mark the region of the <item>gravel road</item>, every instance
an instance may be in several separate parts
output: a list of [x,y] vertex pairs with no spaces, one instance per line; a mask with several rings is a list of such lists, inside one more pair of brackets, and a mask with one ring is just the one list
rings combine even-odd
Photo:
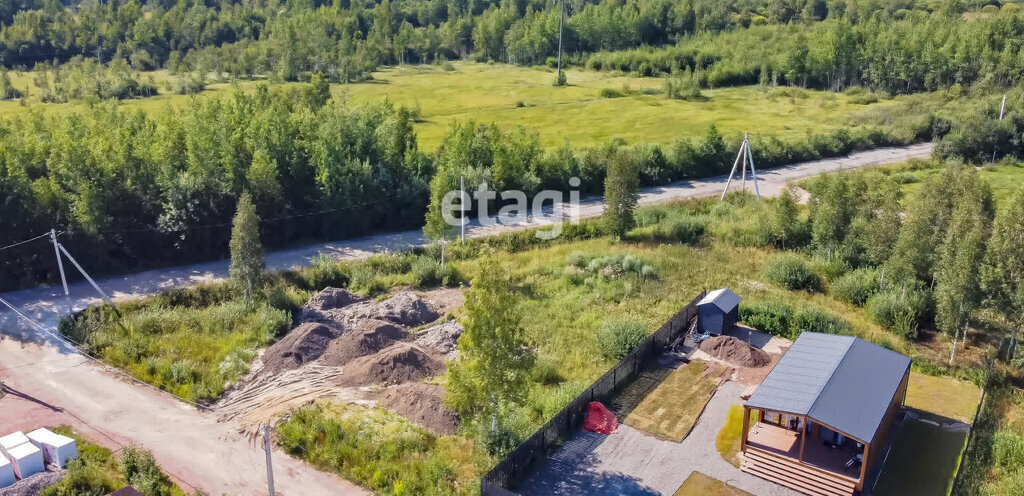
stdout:
[[[4,308],[0,314],[0,381],[52,408],[71,415],[110,438],[134,442],[149,448],[166,470],[188,486],[200,487],[212,494],[267,494],[263,450],[236,434],[234,426],[217,422],[215,413],[198,411],[166,394],[131,383],[89,361]],[[776,194],[791,180],[818,174],[930,156],[931,143],[899,148],[885,148],[855,153],[845,157],[790,165],[760,172],[759,190],[764,197]],[[166,289],[216,280],[227,276],[228,261],[224,260],[101,279],[98,283],[117,300],[136,297]],[[342,259],[360,258],[387,249],[400,249],[426,242],[418,230],[320,244],[268,254],[266,258],[269,269],[282,269],[305,265],[320,252]],[[275,478],[279,495],[362,494],[363,489],[275,451]],[[43,287],[6,293],[1,296],[46,325],[54,326],[67,307],[60,287]],[[644,205],[719,194],[726,180],[725,176],[643,189],[639,201]],[[71,285],[72,304],[77,310],[100,301],[86,282]],[[543,225],[543,221],[535,219],[515,226],[470,226],[466,234],[473,237]],[[604,205],[599,197],[582,202],[581,217],[599,216]],[[82,260],[87,269],[90,261]]]

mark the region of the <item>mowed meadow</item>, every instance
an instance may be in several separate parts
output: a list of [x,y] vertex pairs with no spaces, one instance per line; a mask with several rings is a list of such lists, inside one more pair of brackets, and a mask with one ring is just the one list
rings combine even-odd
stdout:
[[[669,99],[663,94],[664,78],[632,76],[574,68],[567,71],[568,86],[554,87],[555,70],[549,68],[463,62],[440,65],[409,65],[383,68],[373,74],[373,79],[359,83],[331,85],[332,97],[364,104],[385,99],[419,111],[416,129],[421,149],[433,151],[456,122],[474,121],[497,124],[506,131],[521,126],[538,133],[543,146],[557,147],[567,140],[573,147],[598,145],[612,139],[621,139],[627,144],[669,144],[683,136],[702,136],[712,123],[724,133],[748,132],[782,138],[805,136],[808,132],[822,133],[842,127],[854,128],[875,123],[850,117],[871,108],[892,106],[904,96],[865,105],[852,102],[853,97],[835,92],[786,88],[774,89],[751,86],[704,89],[701,96],[693,100]],[[152,113],[174,106],[187,105],[191,99],[230,93],[235,83],[246,92],[254,90],[262,81],[212,82],[197,96],[173,94],[165,88],[171,74],[161,70],[139,74],[142,81],[152,81],[161,91],[156,97],[122,100],[122,105]],[[25,105],[19,100],[0,101],[0,115],[11,115],[36,109],[54,113],[89,104],[83,101],[60,104],[39,104],[32,73],[10,72],[12,84],[27,94]],[[298,86],[302,83],[270,83],[278,87]]]

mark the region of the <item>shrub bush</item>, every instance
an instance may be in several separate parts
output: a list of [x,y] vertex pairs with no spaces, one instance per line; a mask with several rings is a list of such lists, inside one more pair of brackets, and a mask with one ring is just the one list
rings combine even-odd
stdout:
[[1012,430],[1004,429],[996,432],[993,438],[992,449],[994,464],[1002,468],[1015,468],[1024,467],[1024,435],[1018,432]]
[[816,291],[820,286],[819,278],[811,269],[805,260],[799,256],[791,253],[783,253],[773,257],[766,262],[763,271],[766,278],[782,287],[792,290],[799,290]]
[[867,301],[871,296],[879,291],[879,270],[870,268],[864,268],[847,273],[834,282],[831,287],[831,295],[836,299],[860,306],[864,306]]
[[909,289],[905,290],[892,290],[873,294],[866,302],[866,308],[871,319],[880,326],[901,336],[910,339],[917,338],[917,325],[931,314],[932,300],[930,292],[926,289]]
[[549,356],[542,355],[536,358],[533,368],[530,373],[531,379],[535,382],[545,385],[553,385],[561,383],[565,380],[559,372],[559,364],[555,359]]
[[793,309],[786,304],[774,303],[741,304],[739,308],[739,317],[741,322],[763,332],[782,337],[789,337],[793,316]]
[[846,320],[838,316],[815,307],[808,306],[799,309],[794,312],[791,331],[791,335],[794,339],[802,333],[807,331],[831,334],[853,335],[854,330],[853,326]]
[[602,88],[599,92],[599,96],[603,98],[618,98],[626,96],[622,91],[614,88]]
[[646,339],[648,334],[645,324],[632,320],[608,320],[602,324],[596,336],[598,348],[604,358],[617,360],[625,356]]
[[457,283],[458,279],[456,269],[450,264],[442,264],[438,261],[426,256],[420,256],[412,264],[411,270],[413,279],[413,286],[419,288],[433,286],[449,286]]

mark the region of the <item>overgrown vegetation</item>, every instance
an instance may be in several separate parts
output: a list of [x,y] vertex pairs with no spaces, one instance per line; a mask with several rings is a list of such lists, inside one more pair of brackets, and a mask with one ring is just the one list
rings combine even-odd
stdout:
[[421,494],[425,495],[476,494],[479,490],[477,479],[481,471],[492,463],[491,459],[471,441],[453,436],[438,437],[398,416],[381,409],[370,409],[353,405],[316,403],[296,409],[277,429],[277,443],[287,452],[320,467],[336,473],[379,494],[396,495]]

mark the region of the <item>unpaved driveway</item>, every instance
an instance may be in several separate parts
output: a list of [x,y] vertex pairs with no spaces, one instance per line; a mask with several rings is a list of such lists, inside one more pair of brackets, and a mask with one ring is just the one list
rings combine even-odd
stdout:
[[[94,364],[35,329],[5,309],[0,310],[0,379],[19,391],[76,417],[80,422],[115,439],[126,439],[151,449],[160,463],[179,480],[214,494],[265,494],[265,473],[262,448],[251,445],[236,433],[234,426],[217,422],[215,414],[197,411],[162,392],[132,384]],[[930,155],[931,143],[901,148],[887,148],[853,154],[847,157],[796,164],[759,173],[761,195],[777,194],[787,181],[825,172],[834,172]],[[227,260],[105,278],[98,283],[115,298],[122,299],[154,293],[164,289],[215,280],[227,276]],[[426,242],[418,230],[322,244],[268,254],[267,267],[273,270],[305,265],[321,251],[337,258],[360,258],[385,249],[399,249]],[[280,495],[356,494],[362,490],[338,478],[320,472],[275,451],[275,477]],[[6,293],[2,296],[45,324],[55,326],[59,315],[66,313],[66,304],[60,287],[46,287]],[[652,204],[718,194],[725,183],[724,177],[643,189],[640,204]],[[86,282],[72,284],[72,304],[77,310],[99,301]],[[543,223],[533,221],[517,226],[469,227],[468,236],[484,236],[496,232],[537,226]],[[599,216],[604,205],[599,197],[585,202],[580,209],[582,217]],[[87,269],[90,261],[82,260]]]
[[743,472],[726,462],[717,451],[715,444],[716,437],[724,423],[730,406],[741,402],[740,395],[745,387],[733,382],[726,382],[717,390],[689,435],[680,443],[658,438],[621,423],[616,434],[604,435],[581,431],[543,462],[534,473],[515,490],[520,494],[570,495],[587,494],[596,496],[639,495],[672,495],[692,472],[697,471],[758,496],[799,496],[794,491]]

